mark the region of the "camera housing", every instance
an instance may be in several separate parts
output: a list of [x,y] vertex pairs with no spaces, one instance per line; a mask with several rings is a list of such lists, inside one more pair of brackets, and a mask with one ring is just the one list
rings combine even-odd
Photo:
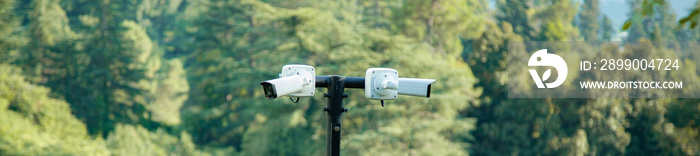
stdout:
[[404,95],[416,96],[423,97],[430,97],[431,88],[431,84],[437,80],[433,79],[428,79],[408,78],[399,78],[398,80],[401,85],[398,90],[398,93]]
[[266,81],[260,83],[263,87],[266,99],[273,99],[281,96],[300,97],[308,97],[314,95],[315,85],[315,70],[313,66],[305,65],[285,65],[282,69],[280,76],[280,78]]
[[379,100],[392,100],[397,98],[399,88],[400,81],[399,83],[398,73],[395,69],[387,68],[371,68],[366,71],[365,80],[365,94],[366,98],[374,99]]

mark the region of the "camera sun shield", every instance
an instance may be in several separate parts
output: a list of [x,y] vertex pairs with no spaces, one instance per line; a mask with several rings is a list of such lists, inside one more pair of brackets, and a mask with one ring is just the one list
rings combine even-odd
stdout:
[[388,68],[371,68],[366,71],[365,80],[365,96],[368,98],[378,100],[392,100],[396,98],[398,94],[399,84],[398,72],[394,69]]
[[401,86],[398,90],[398,93],[404,95],[416,96],[421,97],[430,97],[431,88],[431,84],[437,80],[433,79],[428,79],[406,78],[399,78],[399,83],[400,81]]

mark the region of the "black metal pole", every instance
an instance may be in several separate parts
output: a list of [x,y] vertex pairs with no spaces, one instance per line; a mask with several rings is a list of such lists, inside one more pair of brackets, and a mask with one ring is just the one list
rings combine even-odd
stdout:
[[342,107],[343,102],[342,100],[348,96],[344,94],[345,82],[345,77],[341,76],[328,76],[328,79],[325,80],[327,85],[328,92],[323,96],[328,98],[327,107],[324,108],[328,115],[327,140],[327,156],[339,156],[340,146],[341,122],[341,118],[342,113],[348,110]]
[[341,114],[348,111],[342,107],[343,101],[347,96],[344,92],[344,88],[351,88],[364,89],[365,79],[364,77],[352,77],[336,76],[332,75],[330,76],[316,76],[316,81],[315,83],[317,88],[327,88],[328,93],[324,94],[324,97],[328,98],[327,105],[324,109],[328,114],[327,137],[327,156],[339,156],[340,148],[341,120]]

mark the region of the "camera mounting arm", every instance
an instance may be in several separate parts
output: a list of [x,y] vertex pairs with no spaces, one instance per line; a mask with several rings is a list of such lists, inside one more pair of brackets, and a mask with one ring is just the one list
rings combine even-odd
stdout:
[[[363,89],[365,88],[365,78],[363,77],[344,77],[345,79],[344,78],[345,83],[344,84],[344,88],[348,88]],[[315,77],[316,81],[315,86],[318,88],[325,88],[329,85],[330,77],[332,77],[335,75],[331,75],[329,76],[317,76]]]

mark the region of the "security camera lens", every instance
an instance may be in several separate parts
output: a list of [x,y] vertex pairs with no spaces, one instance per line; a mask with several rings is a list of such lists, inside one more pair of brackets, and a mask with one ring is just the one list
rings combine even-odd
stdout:
[[277,97],[277,96],[274,85],[270,83],[266,82],[261,83],[261,85],[263,85],[264,92],[267,99],[273,99]]

